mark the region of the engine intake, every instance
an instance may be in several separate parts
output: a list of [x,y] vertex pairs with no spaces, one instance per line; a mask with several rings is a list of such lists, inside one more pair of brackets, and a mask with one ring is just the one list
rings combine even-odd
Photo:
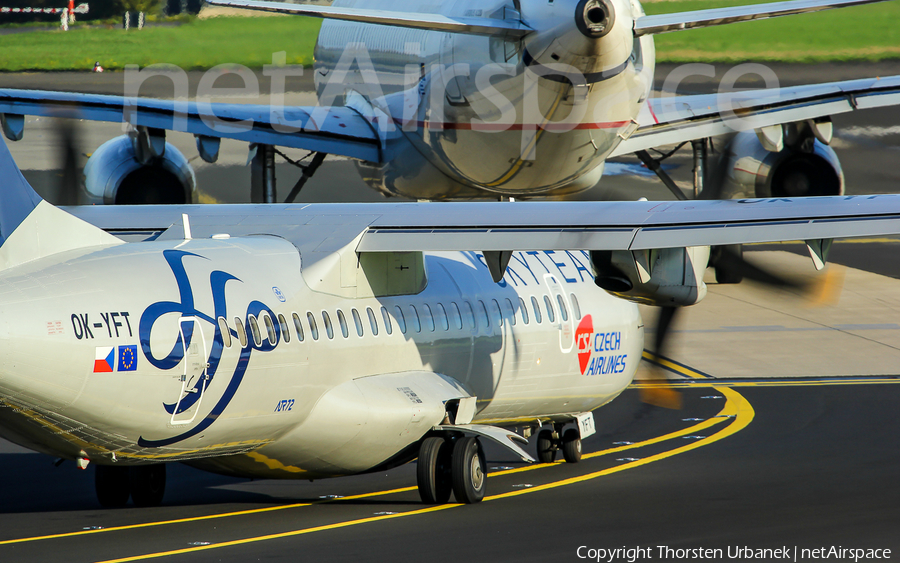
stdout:
[[84,169],[84,191],[81,196],[83,204],[182,204],[195,202],[196,180],[194,172],[184,155],[167,141],[160,155],[145,159],[144,165],[139,161],[132,137],[124,135],[107,141],[92,154]]
[[797,197],[842,195],[844,191],[844,177],[839,160],[833,149],[811,135],[794,142],[785,143],[784,149],[772,153],[764,147],[753,130],[737,133],[729,144],[725,154],[727,170],[726,198],[739,197]]

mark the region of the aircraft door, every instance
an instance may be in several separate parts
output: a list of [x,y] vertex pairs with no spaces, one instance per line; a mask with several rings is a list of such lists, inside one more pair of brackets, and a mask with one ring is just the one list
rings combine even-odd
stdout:
[[[184,370],[180,378],[180,392],[178,400],[172,413],[171,424],[176,425],[190,424],[196,418],[209,379],[207,358],[208,354],[207,344],[199,320],[195,317],[180,317],[179,322],[179,327],[184,354],[183,359]],[[190,399],[195,394],[199,394],[195,400]]]
[[554,323],[559,329],[559,340],[560,348],[563,353],[570,353],[574,347],[575,338],[572,314],[569,307],[561,285],[553,275],[549,274],[544,274],[544,280],[550,292],[550,303],[555,311],[555,318]]

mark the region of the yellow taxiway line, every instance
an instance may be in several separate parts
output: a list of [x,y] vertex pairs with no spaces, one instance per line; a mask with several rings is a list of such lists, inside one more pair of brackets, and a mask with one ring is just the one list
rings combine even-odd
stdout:
[[[736,391],[728,387],[720,387],[719,391],[725,396],[726,402],[719,414],[712,418],[678,431],[637,443],[586,454],[583,458],[592,458],[651,445],[698,432],[724,422],[732,422],[712,435],[668,451],[606,469],[529,488],[488,496],[484,501],[491,501],[534,493],[590,480],[646,465],[708,445],[732,435],[746,427],[753,420],[755,413],[748,401]],[[386,520],[436,512],[462,506],[461,504],[445,504],[394,514],[380,515],[291,531],[252,537],[207,545],[133,556],[105,561],[101,563],[121,563],[146,560],[176,555],[248,544],[336,529]],[[0,545],[45,539],[132,529],[273,511],[310,505],[315,503],[298,504],[176,520],[69,533],[0,542]],[[415,490],[415,486],[400,489],[350,496],[329,501],[334,502]],[[555,464],[543,464],[494,473],[490,476],[498,476],[549,467]]]

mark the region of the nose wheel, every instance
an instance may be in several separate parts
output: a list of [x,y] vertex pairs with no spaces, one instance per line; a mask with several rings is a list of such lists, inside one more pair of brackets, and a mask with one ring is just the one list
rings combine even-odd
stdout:
[[417,465],[417,484],[422,501],[427,504],[442,504],[449,501],[451,490],[458,502],[472,504],[480,502],[485,496],[487,472],[486,460],[479,439],[473,436],[453,438],[438,436],[425,439],[420,447]]

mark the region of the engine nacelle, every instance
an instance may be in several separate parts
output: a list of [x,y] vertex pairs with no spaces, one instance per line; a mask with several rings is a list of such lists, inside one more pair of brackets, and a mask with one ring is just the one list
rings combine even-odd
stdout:
[[722,198],[756,197],[760,198],[779,197],[830,196],[844,194],[844,177],[837,155],[830,147],[811,135],[807,135],[797,139],[789,131],[783,149],[775,153],[765,149],[754,130],[737,133],[729,144],[724,156],[727,168],[726,184]]
[[616,296],[637,303],[658,306],[689,306],[697,303],[705,297],[707,289],[703,276],[709,262],[710,246],[633,251],[591,251],[591,259],[596,285]]
[[160,155],[145,159],[146,163],[142,164],[138,159],[133,138],[127,134],[107,141],[92,154],[84,169],[84,190],[81,203],[90,204],[182,204],[195,202],[196,179],[193,169],[180,151],[166,141]]

